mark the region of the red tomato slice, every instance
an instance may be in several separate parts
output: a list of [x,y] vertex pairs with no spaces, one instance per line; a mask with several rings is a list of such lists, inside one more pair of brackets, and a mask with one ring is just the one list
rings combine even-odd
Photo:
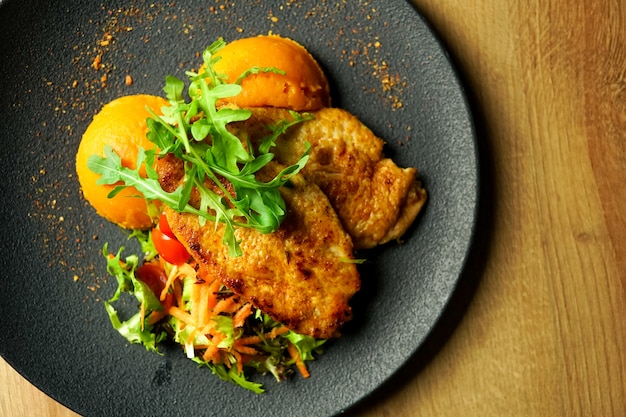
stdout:
[[160,256],[168,262],[175,265],[180,265],[186,263],[189,259],[190,255],[182,244],[177,240],[167,235],[158,228],[153,228],[152,233],[152,239],[155,247]]
[[173,233],[167,221],[167,219],[165,213],[162,213],[159,218],[158,226],[161,231],[163,233],[171,238],[176,239],[176,237]]

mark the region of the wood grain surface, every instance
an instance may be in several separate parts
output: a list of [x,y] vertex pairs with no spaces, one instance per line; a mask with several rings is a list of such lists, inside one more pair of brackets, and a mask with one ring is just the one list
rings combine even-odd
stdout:
[[[405,369],[385,388],[347,414],[354,416],[380,417],[385,416],[626,416],[626,207],[626,98],[626,2],[615,0],[584,1],[494,0],[413,0],[417,8],[427,18],[452,55],[466,85],[476,117],[483,167],[483,196],[477,244],[468,273],[441,325]],[[2,361],[0,365],[0,416],[77,416],[39,391]]]

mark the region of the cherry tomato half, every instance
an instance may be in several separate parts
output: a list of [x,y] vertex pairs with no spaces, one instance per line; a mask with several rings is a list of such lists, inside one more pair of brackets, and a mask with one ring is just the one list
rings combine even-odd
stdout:
[[166,217],[165,213],[162,213],[159,218],[158,226],[161,231],[162,232],[166,235],[174,239],[176,239],[176,237],[173,233],[170,227]]
[[152,233],[152,239],[155,247],[160,256],[168,262],[175,265],[180,265],[187,262],[190,256],[184,246],[177,240],[164,233],[158,228],[153,228]]

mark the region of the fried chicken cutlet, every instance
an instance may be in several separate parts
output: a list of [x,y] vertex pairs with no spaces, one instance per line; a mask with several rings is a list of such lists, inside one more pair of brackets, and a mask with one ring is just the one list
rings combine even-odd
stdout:
[[[351,318],[350,299],[360,286],[359,274],[353,261],[353,246],[350,238],[343,228],[327,198],[317,185],[307,181],[301,174],[291,179],[292,187],[282,187],[281,192],[287,208],[287,216],[277,231],[266,235],[249,228],[238,228],[235,233],[243,252],[243,256],[231,257],[222,241],[224,224],[208,222],[201,227],[197,216],[166,209],[167,220],[174,234],[199,264],[201,273],[216,278],[246,300],[292,330],[318,338],[338,337],[341,326]],[[166,191],[174,191],[180,184],[184,174],[182,161],[169,155],[157,162],[157,169],[161,185]],[[272,161],[259,172],[261,180],[268,180],[279,172],[283,167]],[[197,202],[192,194],[192,205]]]
[[[354,116],[345,110],[334,108],[325,108],[312,113],[315,119],[294,125],[276,140],[276,147],[272,148],[278,162],[287,165],[294,164],[304,152],[306,142],[311,144],[310,158],[302,173],[311,181],[318,185],[327,196],[338,215],[345,229],[352,238],[356,249],[365,249],[399,239],[413,222],[426,201],[427,195],[416,178],[416,168],[400,168],[391,159],[383,157],[384,142]],[[288,110],[275,108],[251,108],[252,115],[247,121],[234,124],[234,131],[243,130],[249,137],[254,145],[269,134],[267,126],[276,125],[279,121],[293,119]]]

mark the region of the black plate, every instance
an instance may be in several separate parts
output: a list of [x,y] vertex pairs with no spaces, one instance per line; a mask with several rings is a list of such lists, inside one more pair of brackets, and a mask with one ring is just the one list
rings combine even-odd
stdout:
[[[260,416],[329,415],[340,413],[367,396],[406,363],[424,341],[445,308],[464,266],[474,229],[478,189],[476,146],[472,122],[463,90],[445,51],[417,12],[405,1],[272,1],[178,0],[174,2],[69,0],[61,1],[5,0],[0,7],[0,110],[2,229],[0,240],[3,281],[0,293],[0,352],[4,359],[41,390],[85,416],[163,416],[204,414]],[[387,152],[401,165],[417,166],[431,199],[403,244],[393,244],[366,254],[370,262],[363,269],[363,290],[354,300],[356,317],[339,340],[329,344],[324,355],[310,366],[312,377],[278,384],[264,377],[267,393],[259,396],[217,379],[206,369],[199,369],[176,348],[168,348],[163,356],[154,355],[135,345],[131,346],[110,327],[102,302],[112,294],[115,283],[107,279],[100,252],[104,241],[115,247],[126,243],[124,232],[98,217],[80,196],[73,159],[83,131],[103,104],[121,95],[139,93],[160,94],[166,74],[182,76],[184,70],[199,66],[198,52],[221,35],[230,40],[271,31],[298,40],[320,61],[332,83],[334,105],[350,110],[388,142]],[[100,54],[103,67],[96,72],[91,63]],[[124,84],[127,73],[134,79],[131,86]]]

